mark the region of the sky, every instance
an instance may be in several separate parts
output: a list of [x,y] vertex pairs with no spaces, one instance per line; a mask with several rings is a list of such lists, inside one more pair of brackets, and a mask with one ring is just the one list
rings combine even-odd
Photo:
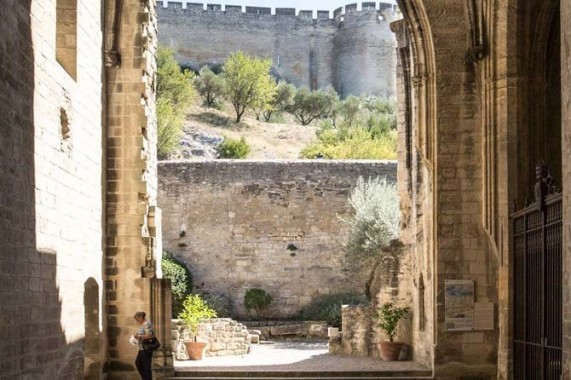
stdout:
[[[358,3],[358,9],[360,9],[363,0],[173,0],[173,2],[203,3],[227,5],[260,6],[268,7],[293,8],[307,10],[333,10],[344,5],[354,3]],[[395,0],[382,0],[382,2],[386,2],[395,3]],[[378,6],[379,1],[375,1]]]

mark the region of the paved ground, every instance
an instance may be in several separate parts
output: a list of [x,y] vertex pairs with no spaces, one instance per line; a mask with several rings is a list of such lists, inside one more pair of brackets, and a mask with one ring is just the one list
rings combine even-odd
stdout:
[[267,342],[257,345],[253,345],[250,354],[239,356],[207,357],[199,361],[175,361],[175,367],[177,371],[340,371],[410,371],[427,369],[412,362],[385,362],[375,358],[364,358],[348,357],[329,354],[326,341],[312,342],[289,341]]

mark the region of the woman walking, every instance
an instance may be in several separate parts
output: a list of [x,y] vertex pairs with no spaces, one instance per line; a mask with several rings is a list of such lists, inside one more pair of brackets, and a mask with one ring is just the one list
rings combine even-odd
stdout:
[[143,311],[139,311],[134,314],[134,318],[140,326],[134,336],[138,341],[139,349],[135,363],[142,380],[152,380],[152,364],[153,350],[144,350],[142,342],[144,340],[153,338],[154,334],[151,322],[146,319],[146,313]]

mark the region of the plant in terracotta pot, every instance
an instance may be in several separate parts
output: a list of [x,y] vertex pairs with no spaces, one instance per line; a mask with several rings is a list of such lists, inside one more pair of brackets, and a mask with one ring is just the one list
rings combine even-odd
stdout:
[[388,337],[390,341],[381,341],[381,356],[384,361],[393,361],[398,360],[399,355],[404,343],[400,342],[394,342],[394,338],[398,324],[401,319],[409,314],[410,308],[408,307],[398,307],[391,303],[384,303],[379,309],[377,315],[379,319],[378,325],[381,329]]
[[179,316],[179,317],[193,335],[193,339],[189,341],[184,341],[188,355],[190,360],[201,360],[207,347],[207,342],[198,342],[196,338],[200,321],[211,318],[216,318],[216,312],[204,301],[200,295],[196,294],[192,294],[187,296],[183,303],[183,309]]

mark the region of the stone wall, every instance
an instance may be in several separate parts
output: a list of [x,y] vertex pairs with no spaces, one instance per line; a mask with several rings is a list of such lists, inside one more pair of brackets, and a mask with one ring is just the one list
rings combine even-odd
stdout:
[[[215,356],[244,355],[248,353],[251,342],[251,337],[246,326],[236,321],[229,318],[212,318],[200,322],[198,326],[198,330],[196,334],[196,341],[201,342],[208,343],[206,350],[206,356]],[[177,347],[177,359],[182,360],[187,359],[186,350],[182,347],[185,340],[190,340],[194,339],[186,329],[179,324],[179,320],[172,320],[173,339],[174,337],[173,347]]]
[[[9,378],[78,378],[91,371],[100,372],[104,355],[104,344],[101,338],[103,277],[101,265],[103,252],[102,155],[102,106],[101,1],[79,0],[69,10],[69,18],[56,20],[56,0],[1,1],[0,10],[3,20],[0,24],[0,160],[0,232],[3,242],[0,248],[0,307],[3,336],[0,351],[0,365],[2,376]],[[78,23],[75,54],[77,61],[69,64],[77,68],[77,79],[56,60],[56,37],[64,22]],[[89,301],[85,303],[84,294],[90,295]]]
[[[563,264],[563,352],[563,378],[571,378],[571,314],[567,311],[571,310],[571,291],[569,285],[571,281],[571,198],[569,191],[563,193],[563,255],[564,259]],[[562,131],[563,135],[562,142],[563,146],[562,151],[563,181],[562,185],[564,189],[571,189],[571,146],[569,143],[571,140],[571,50],[563,48],[562,53],[562,76],[561,80],[562,86]],[[571,39],[571,3],[567,2],[561,2],[561,40],[568,44]]]
[[203,4],[187,4],[185,9],[182,3],[168,2],[166,7],[159,7],[159,40],[162,45],[173,47],[178,61],[197,70],[203,65],[220,66],[230,54],[239,50],[258,56],[273,59],[273,74],[298,86],[305,86],[315,89],[333,85],[342,96],[365,93],[389,98],[395,95],[394,72],[395,68],[394,37],[389,28],[389,21],[398,16],[394,1],[385,1],[378,8],[365,6],[359,11],[352,7],[346,7],[345,12],[337,11],[334,18],[329,18],[329,11],[318,11],[316,20],[312,18],[312,13],[301,12],[296,16],[296,9],[278,8],[273,15],[271,9],[247,7],[243,14],[240,7],[227,6],[223,9],[210,3],[207,10],[203,10]]
[[261,287],[270,293],[274,299],[267,316],[283,317],[297,313],[317,295],[348,292],[363,294],[369,268],[365,267],[360,274],[345,272],[343,247],[348,228],[338,219],[349,215],[348,197],[359,176],[387,176],[391,182],[395,180],[396,166],[394,162],[370,161],[330,161],[316,160],[294,161],[255,161],[219,160],[199,162],[159,162],[159,204],[163,211],[164,248],[186,263],[193,274],[196,290],[224,294],[233,298],[238,315],[244,315],[243,298],[247,288]]
[[157,184],[156,159],[156,143],[155,84],[157,33],[156,0],[130,0],[118,5],[114,0],[106,1],[106,13],[105,56],[107,84],[106,163],[106,217],[105,262],[106,280],[105,295],[108,321],[107,334],[109,345],[108,379],[133,379],[138,377],[134,364],[135,353],[128,343],[129,337],[137,327],[132,316],[138,310],[144,310],[152,321],[156,332],[163,345],[155,354],[155,367],[166,372],[172,371],[172,357],[169,338],[163,335],[170,331],[170,310],[157,302],[158,297],[168,305],[168,284],[157,280],[157,265],[161,261],[160,240],[160,211],[156,206]]

